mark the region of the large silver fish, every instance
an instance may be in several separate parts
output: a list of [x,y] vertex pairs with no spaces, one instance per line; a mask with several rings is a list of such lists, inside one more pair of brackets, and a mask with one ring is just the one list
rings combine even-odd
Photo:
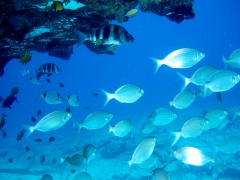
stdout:
[[45,132],[54,130],[58,129],[64,125],[71,117],[71,114],[68,112],[59,110],[50,113],[45,116],[34,126],[29,126],[23,125],[23,126],[26,131],[26,137],[28,137],[32,132],[36,130],[38,131]]
[[225,67],[226,69],[228,64],[229,65],[233,68],[240,68],[240,48],[232,52],[228,59],[226,59],[223,55],[223,62],[225,63]]
[[131,130],[132,128],[132,124],[129,120],[125,119],[126,120],[122,120],[116,124],[116,125],[112,127],[113,126],[109,126],[109,133],[112,132],[113,132],[114,135],[119,137],[123,137],[127,135]]
[[122,103],[132,103],[136,101],[143,95],[144,91],[142,88],[136,85],[132,84],[126,84],[117,89],[113,94],[106,92],[105,90],[101,89],[104,94],[105,94],[106,98],[106,100],[104,106],[105,107],[108,102],[112,99],[116,99],[118,101]]
[[157,72],[160,66],[164,64],[172,68],[187,68],[191,67],[196,64],[200,61],[205,57],[205,54],[202,52],[196,49],[190,48],[181,48],[183,49],[179,49],[172,52],[168,55],[162,60],[157,59],[152,57],[150,57],[156,64],[156,68],[155,73]]

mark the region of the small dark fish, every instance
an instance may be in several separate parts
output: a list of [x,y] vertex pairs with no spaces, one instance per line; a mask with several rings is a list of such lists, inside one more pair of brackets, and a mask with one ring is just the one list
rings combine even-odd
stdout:
[[49,139],[49,143],[53,142],[55,139],[54,137],[50,137]]
[[7,135],[5,131],[2,132],[2,137],[5,138],[6,138]]
[[73,175],[76,171],[75,169],[71,169],[70,171]]
[[50,79],[48,78],[46,78],[46,80],[49,84],[50,83]]
[[[6,116],[3,112],[2,115],[3,117],[7,117]],[[0,100],[0,102],[1,102],[1,101]]]
[[14,95],[18,94],[19,90],[19,88],[17,87],[13,87],[10,93],[13,95]]
[[42,154],[40,157],[40,164],[43,165],[45,161],[45,156]]
[[17,136],[17,141],[20,141],[24,135],[25,131],[26,130],[23,130],[19,132]]
[[36,118],[35,117],[31,117],[31,120],[32,122],[36,122]]
[[0,130],[2,131],[3,128],[6,122],[5,123],[5,118],[3,117],[1,118],[0,119]]
[[3,157],[5,157],[8,153],[9,152],[5,152],[2,156]]
[[41,114],[41,110],[38,110],[37,113],[38,118]]
[[41,142],[43,140],[39,138],[38,138],[33,140],[36,142]]
[[9,163],[13,163],[13,159],[11,158],[8,159]]
[[57,160],[55,157],[52,159],[52,164],[55,165]]
[[98,97],[98,93],[93,93],[92,96],[94,97]]
[[10,94],[7,98],[3,100],[1,108],[2,107],[3,108],[7,108],[11,109],[11,106],[15,101],[18,102],[17,100],[17,96],[13,94]]
[[25,149],[27,153],[30,149],[27,145],[25,148]]
[[62,81],[59,82],[59,87],[62,88],[64,87],[64,83],[63,85]]
[[70,113],[71,111],[70,107],[68,107],[65,109],[67,110],[65,111]]
[[89,110],[91,108],[89,107],[85,107],[85,110]]
[[28,155],[27,160],[31,160],[31,157],[29,156]]

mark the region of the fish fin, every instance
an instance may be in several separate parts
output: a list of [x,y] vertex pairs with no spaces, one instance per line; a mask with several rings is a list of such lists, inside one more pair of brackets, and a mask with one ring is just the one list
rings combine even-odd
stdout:
[[113,128],[110,124],[109,127],[109,129],[108,134],[112,132],[113,132]]
[[227,64],[228,66],[226,58],[223,56],[222,57],[224,64],[224,69],[227,69]]
[[80,134],[82,127],[82,125],[78,122],[74,120],[73,121],[73,127],[77,127],[78,129],[78,134]]
[[177,72],[177,73],[181,79],[182,80],[184,81],[184,84],[182,85],[181,92],[187,87],[190,82],[191,84],[191,78],[188,78],[181,74],[182,73]]
[[132,164],[133,164],[131,159],[130,161],[129,159],[128,164],[130,168]]
[[155,70],[155,74],[156,74],[160,66],[163,65],[162,60],[159,60],[155,58],[151,57],[150,57],[155,63],[156,65]]
[[22,126],[24,129],[25,131],[26,129],[25,137],[27,138],[35,129],[35,127],[33,126],[22,125]]
[[104,106],[105,107],[109,101],[113,98],[114,98],[113,94],[109,93],[102,89],[101,89],[105,96],[106,96],[106,100]]
[[173,101],[169,101],[169,106],[171,107],[173,105]]
[[79,40],[78,42],[78,46],[79,46],[84,43],[87,39],[87,35],[82,32],[75,29],[73,29],[74,34],[75,33]]
[[208,87],[206,83],[203,81],[203,95],[204,93],[203,97],[205,98],[206,96]]
[[179,139],[181,136],[181,132],[171,132],[171,134],[175,136],[175,137],[171,145],[172,147],[175,143],[176,145],[176,143]]
[[65,160],[65,158],[60,158],[60,162],[63,163]]

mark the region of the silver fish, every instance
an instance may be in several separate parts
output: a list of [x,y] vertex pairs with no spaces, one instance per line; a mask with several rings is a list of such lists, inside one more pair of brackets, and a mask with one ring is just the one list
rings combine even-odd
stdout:
[[136,85],[132,84],[126,84],[117,89],[113,94],[109,93],[102,89],[101,89],[104,94],[105,94],[106,98],[106,100],[104,106],[105,107],[108,102],[112,99],[116,99],[118,101],[122,103],[132,103],[136,101],[143,95],[144,91],[143,89]]
[[156,64],[156,68],[155,73],[157,72],[160,66],[164,64],[172,68],[187,68],[191,67],[200,61],[205,57],[205,54],[202,52],[196,49],[190,48],[182,48],[184,49],[179,49],[172,52],[168,55],[162,60],[157,59],[152,57],[150,57]]
[[155,110],[154,110],[148,118],[148,121],[152,123],[154,125],[158,125],[162,126],[168,124],[173,121],[177,117],[176,113],[174,113],[171,109],[167,108],[159,108]]
[[29,72],[29,70],[21,70],[20,73],[23,77],[24,76],[28,74]]
[[49,91],[46,91],[42,94],[39,90],[39,94],[36,100],[40,99],[38,98],[43,98],[45,102],[45,103],[53,105],[56,104],[64,103],[63,102],[62,98],[57,91],[51,90],[47,90]]
[[148,137],[147,137],[140,142],[140,143],[136,148],[132,156],[132,159],[129,161],[128,162],[129,167],[133,164],[139,164],[143,162],[149,158],[152,154],[153,153],[156,141],[156,138],[151,136],[150,136]]
[[233,68],[240,68],[240,48],[232,52],[228,59],[227,59],[223,56],[222,56],[223,58],[223,62],[225,63],[225,67],[226,69],[228,64],[229,65]]
[[218,71],[218,69],[212,66],[208,65],[204,66],[203,66],[196,70],[193,75],[189,78],[185,77],[185,76],[178,72],[177,73],[184,82],[184,84],[182,88],[181,89],[182,92],[188,85],[188,84],[192,83],[196,85],[201,86],[205,84],[203,83],[209,81],[210,77],[216,72]]
[[240,151],[240,138],[236,136],[231,136],[218,146],[217,149],[224,153],[225,154],[229,154],[227,155],[234,154],[239,151]]
[[114,126],[112,127],[113,126],[109,126],[109,133],[112,132],[113,132],[114,135],[119,137],[123,137],[127,135],[131,130],[132,128],[132,124],[129,120],[125,119],[126,120],[123,120],[119,122]]
[[204,116],[205,119],[208,119],[208,123],[205,126],[205,130],[209,130],[210,129],[215,128],[225,119],[228,114],[229,113],[225,110],[220,108],[212,108],[214,109],[210,109]]
[[76,174],[72,180],[94,180],[90,174],[86,172],[81,172],[77,174]]
[[88,115],[82,123],[79,123],[75,121],[73,125],[78,127],[78,132],[80,132],[82,128],[89,129],[89,130],[102,128],[104,126],[113,118],[113,116],[110,112],[104,111],[96,111]]
[[154,165],[155,167],[156,162],[157,164],[158,158],[157,154],[153,152],[151,156],[147,159],[141,163],[137,165],[141,168],[144,169],[151,169]]
[[200,117],[194,117],[185,122],[180,132],[172,132],[172,133],[175,137],[175,138],[172,143],[172,146],[176,143],[181,136],[185,138],[196,137],[198,136],[204,131],[205,127],[205,126],[208,122],[208,120],[204,118]]
[[96,150],[97,150],[95,146],[91,144],[87,144],[89,145],[85,146],[83,153],[83,155],[86,160],[86,170],[87,172],[87,167],[90,161],[94,158],[96,154]]
[[181,92],[175,96],[173,100],[169,102],[171,108],[171,106],[173,106],[178,109],[184,109],[188,107],[192,104],[195,99],[196,95],[190,91],[185,90]]
[[66,98],[69,105],[75,107],[79,106],[79,100],[78,96],[74,94],[71,94],[66,97]]
[[202,166],[210,162],[214,162],[214,159],[208,156],[202,151],[196,148],[188,146],[183,146],[185,147],[181,147],[175,150],[174,153],[173,153],[176,158],[181,161],[185,164],[188,164],[196,166]]
[[50,113],[45,116],[34,126],[29,126],[23,125],[23,126],[26,131],[26,137],[28,137],[32,132],[36,130],[38,131],[45,132],[54,130],[58,129],[64,125],[71,117],[72,115],[68,112],[59,110]]
[[210,82],[205,83],[204,86],[204,92],[208,89],[209,89],[213,92],[221,92],[226,91],[234,87],[240,80],[240,75],[237,73],[233,71],[227,70],[220,70],[212,75],[209,81]]
[[157,169],[154,169],[152,173],[153,173],[152,178],[152,180],[170,180],[169,176],[168,175],[164,170],[160,168],[155,168]]
[[74,155],[66,157],[67,158],[61,158],[61,163],[66,162],[73,166],[81,166],[86,164],[84,163],[86,163],[83,155],[79,154],[74,154]]
[[40,79],[36,77],[33,77],[29,78],[30,82],[35,85],[40,85],[41,83]]

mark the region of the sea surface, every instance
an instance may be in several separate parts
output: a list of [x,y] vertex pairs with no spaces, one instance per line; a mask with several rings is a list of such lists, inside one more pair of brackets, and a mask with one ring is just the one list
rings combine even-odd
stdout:
[[[173,137],[170,132],[180,131],[184,122],[195,116],[202,116],[211,108],[222,108],[228,111],[229,119],[233,117],[235,111],[240,110],[240,83],[223,93],[223,100],[220,104],[216,99],[215,93],[205,98],[198,97],[190,107],[182,110],[171,107],[178,117],[168,125],[155,127],[154,131],[149,134],[142,133],[141,129],[147,118],[153,110],[163,107],[169,107],[169,102],[180,92],[183,82],[175,72],[179,72],[189,77],[199,68],[205,65],[211,65],[219,69],[224,69],[222,55],[228,58],[231,53],[240,47],[240,25],[239,21],[240,13],[240,2],[235,0],[222,1],[214,0],[201,0],[194,3],[196,17],[191,20],[185,20],[180,25],[170,21],[166,18],[152,14],[139,12],[135,17],[124,23],[111,22],[123,26],[135,39],[134,43],[117,47],[116,55],[98,55],[90,51],[83,45],[74,47],[74,52],[68,61],[48,56],[48,54],[32,51],[32,60],[26,65],[21,65],[18,59],[11,60],[5,68],[5,75],[0,78],[0,96],[7,97],[14,86],[20,87],[17,97],[18,103],[14,103],[11,109],[0,109],[0,114],[4,113],[6,122],[3,129],[7,134],[6,138],[0,137],[0,180],[28,180],[41,179],[44,174],[50,174],[55,180],[72,180],[77,173],[86,171],[85,166],[75,167],[65,162],[61,163],[60,159],[69,156],[77,151],[81,151],[88,144],[93,144],[97,149],[95,158],[89,163],[87,172],[96,180],[152,180],[152,170],[156,168],[163,168],[167,173],[176,172],[172,179],[195,180],[205,180],[222,179],[235,180],[240,179],[240,164],[239,153],[228,155],[220,153],[215,156],[213,152],[215,147],[231,136],[240,136],[239,123],[239,116],[222,130],[214,129],[204,132],[197,138],[182,138],[171,148]],[[38,120],[50,113],[57,110],[64,110],[69,106],[65,97],[69,94],[76,94],[79,98],[80,106],[71,108],[72,117],[64,126],[57,130],[46,132],[35,131],[28,137],[17,142],[17,135],[23,129],[22,125],[36,125],[30,120],[33,116]],[[182,48],[193,48],[201,50],[206,56],[194,66],[186,69],[175,69],[162,65],[155,75],[155,64],[149,57],[162,59],[173,51]],[[129,169],[128,163],[136,147],[146,136],[154,136],[157,140],[155,148],[158,160],[152,169],[142,169],[134,163]],[[211,165],[199,166],[186,165],[175,158],[171,153],[180,146],[193,146],[201,149],[210,156],[214,156],[215,163]],[[121,86],[130,83],[136,84],[144,89],[144,95],[137,101],[130,104],[121,103],[116,100],[111,100],[104,108],[105,97],[100,88],[112,93]],[[88,130],[84,129],[79,134],[72,124],[73,120],[81,122],[91,113],[98,110],[105,110],[113,113],[113,119],[103,128],[95,130]],[[35,75],[35,67],[51,62],[58,65],[62,71],[49,77],[50,83],[46,82],[46,76],[41,77],[42,85],[34,85],[30,83],[29,78]],[[109,125],[113,126],[122,119],[129,119],[133,125],[131,133],[123,138],[117,137],[108,132]],[[48,90],[57,90],[65,101],[58,105],[48,105],[42,99],[36,100],[40,92],[44,92]],[[186,89],[196,92],[199,88],[191,83]],[[24,69],[31,71],[25,77],[19,73]],[[45,155],[45,161],[42,166],[39,160],[41,155]],[[240,73],[240,69],[228,67],[228,69]],[[43,112],[38,118],[36,114],[39,109]],[[55,141],[49,143],[49,137],[55,137]],[[58,86],[61,80],[64,85],[63,89]],[[34,142],[36,138],[41,138],[43,142]],[[51,162],[53,158],[57,159],[56,165]],[[92,93],[98,93],[97,97],[93,97]],[[27,153],[25,149],[27,145],[30,149]],[[12,163],[8,163],[10,158],[14,159]],[[77,170],[73,174],[71,170]]]

